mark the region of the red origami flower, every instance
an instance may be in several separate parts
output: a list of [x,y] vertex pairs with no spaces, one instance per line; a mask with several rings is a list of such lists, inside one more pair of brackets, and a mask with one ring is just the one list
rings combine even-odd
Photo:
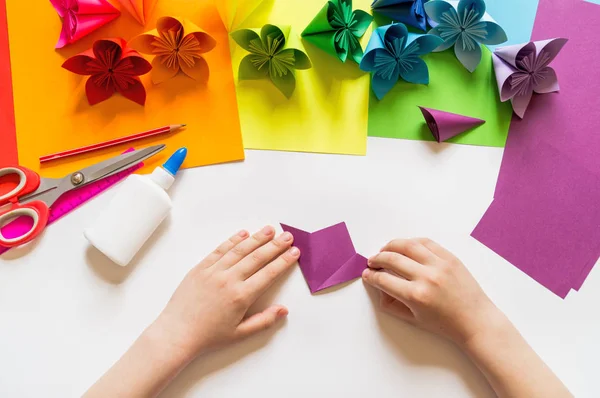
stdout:
[[145,105],[146,91],[138,76],[148,73],[152,68],[151,64],[136,51],[127,47],[125,39],[118,39],[107,39],[99,40],[94,43],[93,48],[66,60],[62,67],[74,73],[82,75],[91,75],[86,84],[86,92],[89,104],[94,105],[108,99],[116,92],[141,105]]

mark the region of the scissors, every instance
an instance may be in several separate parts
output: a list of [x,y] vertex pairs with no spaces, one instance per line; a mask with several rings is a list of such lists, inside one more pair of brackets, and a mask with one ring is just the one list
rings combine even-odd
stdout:
[[98,180],[111,176],[129,168],[155,155],[164,149],[166,145],[157,145],[151,147],[126,153],[70,174],[61,179],[42,178],[35,172],[20,166],[0,168],[0,177],[11,176],[11,182],[16,176],[16,187],[4,194],[0,193],[0,228],[14,219],[24,216],[33,219],[32,229],[22,235],[14,238],[5,238],[0,229],[0,246],[11,247],[19,246],[29,242],[38,237],[47,225],[50,211],[54,203],[65,193],[82,187]]

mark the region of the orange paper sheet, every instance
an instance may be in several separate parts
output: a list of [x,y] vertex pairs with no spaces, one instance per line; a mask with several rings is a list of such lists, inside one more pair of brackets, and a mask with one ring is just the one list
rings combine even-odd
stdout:
[[9,52],[7,32],[6,9],[5,1],[0,3],[0,59],[6,60],[0,64],[0,163],[0,167],[17,164],[17,157],[15,127],[11,73],[10,63],[6,62],[9,58]]
[[[145,29],[128,16],[123,16],[76,43],[58,51],[54,50],[55,33],[60,32],[61,23],[50,3],[39,4],[32,8],[31,3],[20,0],[6,0],[7,4],[10,50],[13,78],[18,154],[20,164],[39,172],[46,177],[59,177],[122,152],[132,144],[112,148],[99,152],[40,165],[39,156],[97,143],[172,124],[187,123],[187,129],[170,134],[135,142],[136,148],[158,143],[166,143],[167,149],[151,160],[143,171],[148,172],[178,148],[186,146],[189,150],[184,168],[241,160],[244,156],[231,62],[228,35],[211,0],[179,1],[160,1]],[[85,95],[85,82],[88,76],[79,76],[60,67],[64,60],[89,48],[95,40],[108,37],[122,37],[128,40],[154,26],[158,17],[174,15],[189,19],[215,38],[218,46],[210,52],[203,55],[209,64],[210,76],[207,84],[198,83],[182,74],[159,85],[153,85],[149,74],[141,78],[148,92],[146,106],[141,106],[117,95],[98,105],[90,106]]]

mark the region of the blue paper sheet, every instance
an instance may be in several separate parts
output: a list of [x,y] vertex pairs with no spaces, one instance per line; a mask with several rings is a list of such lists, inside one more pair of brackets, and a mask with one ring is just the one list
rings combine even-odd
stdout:
[[[539,0],[486,0],[487,11],[491,16],[505,31],[508,37],[508,41],[499,46],[504,46],[524,43],[530,41]],[[493,51],[497,46],[487,46]],[[589,0],[595,1],[600,3],[600,0]]]

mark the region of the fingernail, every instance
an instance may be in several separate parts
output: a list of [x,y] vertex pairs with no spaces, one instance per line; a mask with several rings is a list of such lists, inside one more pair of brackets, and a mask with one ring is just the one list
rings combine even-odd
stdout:
[[296,257],[300,255],[300,250],[296,247],[292,247],[289,252],[292,256]]
[[289,311],[287,310],[288,309],[283,307],[278,309],[277,314],[278,317],[286,317],[289,313]]
[[288,242],[292,240],[293,238],[292,234],[288,232],[284,232],[281,237],[283,241]]
[[262,229],[262,233],[266,235],[270,235],[273,234],[274,230],[272,226],[266,226]]
[[362,276],[364,279],[368,278],[371,271],[369,269],[365,269],[362,274]]
[[239,232],[238,235],[243,238],[248,236],[248,232],[245,230],[243,230]]

